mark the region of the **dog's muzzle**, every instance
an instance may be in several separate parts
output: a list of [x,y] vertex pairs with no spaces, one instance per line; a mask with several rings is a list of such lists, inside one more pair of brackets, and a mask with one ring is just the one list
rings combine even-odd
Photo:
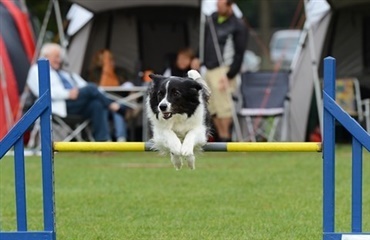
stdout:
[[167,109],[168,111],[168,105],[165,103],[161,103],[159,106],[159,108],[163,116],[163,118],[167,120],[168,119],[172,117],[172,112],[168,112]]
[[162,112],[163,116],[163,118],[167,120],[168,119],[172,117],[172,113],[170,112]]

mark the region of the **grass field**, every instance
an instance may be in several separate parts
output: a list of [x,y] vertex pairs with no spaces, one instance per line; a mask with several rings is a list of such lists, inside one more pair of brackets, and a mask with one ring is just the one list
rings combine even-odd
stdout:
[[[55,175],[57,239],[79,240],[164,239],[186,240],[213,239],[230,240],[247,239],[256,240],[279,239],[290,240],[321,239],[322,225],[322,161],[320,153],[205,153],[198,157],[196,164],[197,169],[192,171],[185,167],[180,171],[175,171],[167,157],[161,157],[154,153],[59,153],[55,155]],[[336,206],[337,218],[337,230],[350,232],[350,193],[351,155],[350,146],[337,146],[337,202]],[[5,230],[15,230],[14,184],[13,157],[6,157],[0,161],[0,229]],[[27,178],[28,216],[29,230],[42,230],[42,214],[40,157],[27,157],[26,162]],[[370,231],[370,154],[364,150],[364,231]]]

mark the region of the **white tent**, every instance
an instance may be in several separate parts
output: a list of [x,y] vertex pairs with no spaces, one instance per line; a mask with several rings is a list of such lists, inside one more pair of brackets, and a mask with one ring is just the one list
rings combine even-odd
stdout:
[[320,84],[318,81],[323,75],[323,59],[327,56],[332,56],[336,58],[337,62],[337,77],[346,77],[350,76],[359,78],[364,98],[370,91],[370,0],[327,0],[327,2],[316,0],[305,1],[307,19],[303,35],[301,41],[301,47],[297,54],[292,66],[290,93],[289,128],[290,126],[288,139],[291,141],[305,141],[307,132],[307,126],[312,119],[310,119],[311,104],[312,96],[317,102],[320,110]]

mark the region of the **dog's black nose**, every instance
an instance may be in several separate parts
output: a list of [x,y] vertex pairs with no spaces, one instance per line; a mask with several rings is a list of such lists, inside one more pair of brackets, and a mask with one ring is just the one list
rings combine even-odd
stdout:
[[159,105],[159,107],[161,111],[165,111],[167,108],[167,104],[163,103]]

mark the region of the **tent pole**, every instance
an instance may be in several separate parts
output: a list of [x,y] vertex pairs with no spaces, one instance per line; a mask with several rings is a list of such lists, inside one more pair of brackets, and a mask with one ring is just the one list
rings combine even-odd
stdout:
[[203,1],[201,1],[200,6],[201,9],[200,14],[201,18],[200,19],[200,26],[199,43],[199,59],[201,63],[203,62],[204,58],[204,42],[205,24],[205,15],[202,10],[203,5]]
[[35,63],[37,58],[38,58],[39,52],[45,36],[48,23],[50,19],[51,13],[54,6],[54,8],[58,29],[58,33],[60,37],[60,42],[63,49],[65,49],[67,44],[64,33],[63,28],[62,18],[61,16],[59,4],[58,0],[50,0],[44,17],[43,22],[38,39],[37,40],[36,49],[33,58],[32,63]]
[[32,63],[35,63],[37,58],[38,58],[39,52],[45,36],[47,27],[50,17],[52,9],[52,6],[53,0],[50,0],[44,17],[42,25],[37,41],[35,52],[33,58]]
[[54,6],[55,15],[57,23],[58,32],[61,45],[63,49],[64,51],[67,45],[66,39],[64,34],[63,23],[60,9],[59,2],[58,0],[53,0]]
[[[308,34],[309,41],[309,45],[311,60],[313,74],[314,92],[315,90],[316,103],[319,119],[319,120],[321,135],[323,135],[323,113],[322,106],[321,85],[319,80],[318,67],[318,60],[316,54],[314,42],[314,38],[311,24],[309,19],[307,17],[307,22],[308,22],[306,30]],[[308,16],[307,11],[307,6],[308,0],[305,0],[304,3],[306,16]]]

